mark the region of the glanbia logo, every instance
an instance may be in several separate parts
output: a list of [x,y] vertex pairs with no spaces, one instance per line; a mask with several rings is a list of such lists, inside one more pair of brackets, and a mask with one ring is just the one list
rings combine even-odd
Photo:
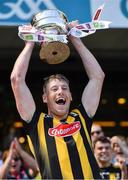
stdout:
[[70,124],[60,124],[57,126],[53,128],[49,128],[48,133],[50,136],[63,137],[71,136],[73,134],[80,130],[81,126],[80,122],[78,121],[76,122],[74,122]]

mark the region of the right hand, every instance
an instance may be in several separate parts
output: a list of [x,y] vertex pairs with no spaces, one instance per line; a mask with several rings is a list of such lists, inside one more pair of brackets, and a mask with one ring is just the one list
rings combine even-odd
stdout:
[[68,24],[68,28],[71,29],[79,24],[79,21],[77,20],[73,21],[72,21]]

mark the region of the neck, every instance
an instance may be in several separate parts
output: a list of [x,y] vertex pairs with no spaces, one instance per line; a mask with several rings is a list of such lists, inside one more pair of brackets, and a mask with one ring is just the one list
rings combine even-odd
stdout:
[[16,171],[10,173],[12,177],[13,176],[16,177],[19,173]]
[[110,166],[112,164],[109,162],[98,162],[98,164],[100,168],[104,168]]
[[49,115],[55,118],[60,121],[60,120],[65,119],[67,118],[68,114],[69,113],[67,113],[63,115],[58,115],[54,113],[50,112],[48,112],[48,116]]

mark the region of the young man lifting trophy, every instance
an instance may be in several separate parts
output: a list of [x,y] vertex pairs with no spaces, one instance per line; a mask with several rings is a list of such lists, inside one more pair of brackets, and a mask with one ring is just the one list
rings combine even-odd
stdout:
[[[90,132],[93,119],[98,107],[100,99],[102,87],[105,75],[97,60],[84,44],[80,38],[93,33],[98,29],[107,28],[108,26],[108,22],[102,21],[98,21],[98,18],[101,11],[101,7],[95,15],[92,22],[82,24],[78,24],[76,21],[69,23],[64,14],[57,10],[47,10],[36,15],[35,16],[32,21],[31,26],[27,26],[19,28],[19,35],[23,40],[27,41],[23,49],[17,58],[12,71],[10,79],[12,88],[16,102],[16,106],[21,118],[24,122],[24,126],[27,136],[30,148],[37,161],[38,167],[41,175],[41,179],[101,179],[98,166],[92,148]],[[55,74],[45,78],[44,80],[42,94],[42,102],[47,105],[47,112],[41,111],[39,110],[28,86],[25,80],[28,71],[29,65],[35,42],[38,42],[41,46],[40,57],[50,64],[55,64],[63,62],[69,55],[67,43],[67,37],[68,35],[71,42],[80,56],[86,74],[88,78],[88,81],[84,88],[81,98],[80,104],[73,109],[70,106],[73,99],[68,80],[63,74]],[[65,55],[59,55],[63,49]],[[49,51],[53,53],[49,57]],[[77,83],[74,87],[79,88]]]

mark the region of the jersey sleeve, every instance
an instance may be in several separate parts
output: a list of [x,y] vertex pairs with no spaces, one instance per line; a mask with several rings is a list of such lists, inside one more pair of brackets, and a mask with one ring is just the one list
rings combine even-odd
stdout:
[[37,125],[39,119],[40,113],[40,112],[36,110],[31,121],[29,123],[25,121],[23,121],[23,124],[26,134],[28,134],[28,135],[33,132]]
[[88,131],[91,132],[91,128],[93,121],[93,119],[87,115],[86,111],[85,110],[85,109],[82,104],[79,104],[76,109],[73,110],[73,111],[78,113],[82,120],[85,121]]

